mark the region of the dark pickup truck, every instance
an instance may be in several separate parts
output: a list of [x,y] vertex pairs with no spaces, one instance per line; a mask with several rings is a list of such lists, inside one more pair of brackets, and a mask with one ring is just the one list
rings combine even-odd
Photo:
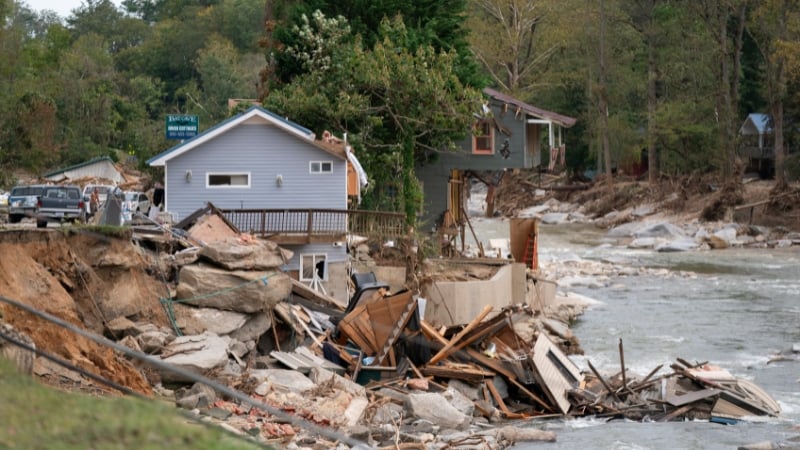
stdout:
[[38,210],[36,216],[37,227],[42,228],[46,227],[48,222],[53,221],[59,222],[68,221],[85,221],[86,213],[81,189],[77,186],[46,186],[43,190],[38,203]]

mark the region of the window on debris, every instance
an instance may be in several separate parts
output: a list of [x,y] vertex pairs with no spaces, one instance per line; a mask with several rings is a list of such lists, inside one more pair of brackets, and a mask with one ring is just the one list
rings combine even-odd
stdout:
[[319,281],[327,281],[327,263],[325,254],[301,254],[300,277],[300,281],[314,281],[315,279]]
[[476,123],[473,129],[473,154],[494,154],[493,144],[494,140],[492,123],[488,120],[483,120]]
[[207,187],[235,187],[239,188],[244,187],[250,187],[250,173],[207,173]]
[[309,166],[310,168],[310,173],[314,174],[325,173],[332,173],[332,162],[328,161],[311,161]]

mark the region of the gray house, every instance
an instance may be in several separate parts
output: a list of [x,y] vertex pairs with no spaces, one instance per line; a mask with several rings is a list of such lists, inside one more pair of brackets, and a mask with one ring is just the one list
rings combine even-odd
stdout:
[[452,227],[463,223],[462,211],[469,186],[465,174],[471,171],[500,171],[504,169],[539,167],[546,163],[550,170],[563,163],[565,149],[562,131],[575,125],[576,119],[533,106],[487,87],[483,92],[487,98],[483,110],[477,114],[472,131],[468,137],[458,145],[458,151],[437,153],[435,160],[416,168],[417,176],[424,186],[423,230],[429,231],[437,227]]
[[[237,214],[231,221],[242,231],[251,231],[264,226],[265,209],[272,211],[271,217],[281,216],[282,223],[275,226],[288,232],[295,222],[310,222],[312,210],[346,210],[348,203],[348,161],[354,158],[340,140],[326,136],[326,140],[316,140],[313,132],[258,106],[255,106],[148,160],[148,165],[164,168],[165,209],[179,220],[206,206],[208,202],[223,211],[251,212],[257,220],[243,221],[244,214]],[[304,239],[280,240],[286,233],[275,233],[273,237],[284,247],[295,253],[284,269],[299,280],[340,300],[345,300],[348,256],[340,234],[321,232],[318,240],[304,235]],[[325,222],[326,231],[346,230],[346,216],[339,215]],[[302,219],[291,212],[305,211]]]

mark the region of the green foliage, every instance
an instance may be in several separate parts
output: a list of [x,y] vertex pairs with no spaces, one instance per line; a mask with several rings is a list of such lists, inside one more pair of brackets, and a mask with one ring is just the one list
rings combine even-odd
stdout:
[[346,24],[340,20],[329,20],[318,14],[308,26],[295,28],[301,37],[296,41],[304,44],[292,48],[286,53],[297,55],[300,65],[310,70],[281,89],[273,91],[265,100],[266,106],[320,132],[327,127],[337,132],[347,132],[366,171],[377,188],[367,193],[364,204],[368,207],[405,211],[413,221],[422,206],[421,189],[414,175],[414,164],[427,149],[446,149],[452,147],[452,142],[466,134],[472,121],[472,113],[479,107],[481,97],[477,91],[461,84],[455,70],[456,52],[438,52],[432,47],[421,47],[412,52],[403,45],[408,42],[408,34],[401,18],[382,21],[380,30],[383,40],[376,43],[373,48],[365,48],[358,38],[345,45]]
[[3,426],[0,430],[0,447],[23,449],[47,448],[76,449],[98,448],[177,449],[254,449],[263,447],[234,436],[218,428],[187,423],[187,417],[181,415],[172,407],[150,400],[131,398],[104,398],[76,393],[65,393],[39,384],[30,376],[17,373],[6,358],[0,358],[0,378],[4,384],[0,394],[0,414],[3,418]]

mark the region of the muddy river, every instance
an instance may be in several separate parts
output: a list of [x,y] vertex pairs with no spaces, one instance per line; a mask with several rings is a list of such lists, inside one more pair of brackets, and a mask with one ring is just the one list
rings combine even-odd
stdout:
[[[572,449],[732,449],[741,445],[767,441],[787,443],[800,436],[800,429],[792,429],[800,423],[800,361],[769,362],[772,356],[800,342],[800,247],[776,250],[760,249],[736,249],[674,253],[658,253],[651,250],[630,250],[608,239],[604,231],[585,225],[541,226],[540,233],[540,261],[543,266],[557,260],[578,260],[611,261],[618,265],[655,268],[683,274],[677,277],[649,275],[629,276],[569,287],[570,291],[591,297],[601,302],[589,308],[573,327],[585,352],[584,357],[573,357],[573,361],[588,372],[587,360],[605,374],[619,371],[619,340],[623,339],[626,367],[642,376],[662,363],[666,368],[678,358],[694,362],[706,361],[757,383],[778,401],[783,411],[780,418],[753,418],[730,426],[705,421],[653,423],[591,419],[561,420],[533,425],[557,432],[558,442],[554,444],[519,444],[516,449],[548,448]],[[482,240],[503,236],[507,224],[479,220],[474,223]]]

